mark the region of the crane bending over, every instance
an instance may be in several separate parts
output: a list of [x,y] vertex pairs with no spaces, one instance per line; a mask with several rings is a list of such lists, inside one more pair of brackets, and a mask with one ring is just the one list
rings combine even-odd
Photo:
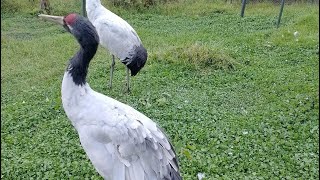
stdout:
[[126,79],[127,83],[127,91],[130,92],[129,77],[129,68],[131,72],[131,76],[135,76],[145,64],[148,56],[147,51],[144,47],[138,35],[134,29],[123,19],[104,7],[99,0],[86,0],[86,10],[88,18],[95,27],[100,39],[100,44],[105,48],[109,50],[112,55],[112,61],[111,65],[110,74],[109,86],[111,89],[115,62],[115,56],[120,59],[121,62],[126,65],[127,69],[127,74]]
[[70,60],[63,78],[61,91],[63,107],[66,114],[77,131],[80,139],[81,144],[98,173],[106,180],[181,180],[177,158],[173,148],[166,136],[157,125],[157,124],[147,117],[133,108],[116,100],[92,90],[86,80],[87,73],[90,61],[95,55],[99,42],[99,38],[93,25],[85,18],[76,14],[70,14],[64,17],[59,16],[39,15],[42,18],[60,24],[75,37],[80,45],[80,49]]

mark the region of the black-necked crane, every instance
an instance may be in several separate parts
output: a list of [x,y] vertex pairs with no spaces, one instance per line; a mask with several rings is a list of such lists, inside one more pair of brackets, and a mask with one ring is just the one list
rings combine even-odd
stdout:
[[148,56],[147,51],[144,47],[138,35],[134,29],[123,19],[106,8],[101,4],[100,0],[86,0],[86,10],[88,18],[95,27],[100,39],[100,43],[104,48],[108,49],[112,56],[112,61],[110,70],[110,74],[109,87],[112,87],[112,81],[114,69],[115,61],[115,56],[120,59],[121,62],[126,65],[127,69],[126,81],[127,87],[127,91],[130,91],[129,78],[129,68],[131,72],[131,76],[135,76],[145,64]]
[[80,49],[70,60],[63,77],[61,90],[63,107],[67,116],[77,131],[82,146],[98,173],[106,180],[181,180],[177,158],[172,145],[157,124],[143,114],[131,107],[118,101],[93,90],[86,81],[89,64],[97,50],[99,42],[99,37],[94,27],[88,19],[76,14],[70,14],[64,17],[45,15],[38,15],[42,18],[60,24],[75,37],[80,45]]

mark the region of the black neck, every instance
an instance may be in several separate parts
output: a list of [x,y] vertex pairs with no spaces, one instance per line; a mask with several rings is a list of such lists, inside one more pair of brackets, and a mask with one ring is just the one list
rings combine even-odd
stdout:
[[71,59],[68,67],[67,70],[71,75],[75,84],[78,85],[84,85],[86,82],[86,78],[88,70],[89,64],[91,60],[95,54],[97,50],[97,45],[90,45],[92,46],[81,47],[80,49]]

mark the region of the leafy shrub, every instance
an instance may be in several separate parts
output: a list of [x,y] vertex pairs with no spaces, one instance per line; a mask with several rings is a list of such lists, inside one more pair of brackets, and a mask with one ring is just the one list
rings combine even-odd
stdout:
[[153,6],[157,4],[163,4],[169,2],[177,2],[180,0],[111,0],[112,4],[116,6],[131,7],[148,7]]
[[[12,14],[15,13],[19,13],[36,14],[40,12],[40,4],[38,0],[26,0],[22,1],[20,0],[1,0],[1,7],[2,13],[8,13]],[[114,6],[128,8],[140,8],[149,7],[153,6],[157,4],[161,4],[171,2],[177,2],[182,0],[109,0],[102,0],[101,2],[104,6],[108,7],[112,5]],[[82,1],[83,0],[67,0],[69,1],[61,0],[51,0],[50,3],[50,8],[52,8],[52,14],[57,15],[64,15],[67,13],[72,12],[81,13]]]
[[[18,0],[1,0],[1,12],[4,13],[8,13],[12,14],[17,13],[32,14],[32,15],[36,14],[40,12],[40,2],[37,0],[22,0],[24,1]],[[51,13],[55,15],[65,15],[66,13],[73,12],[80,13],[81,11],[81,7],[82,1],[80,0],[70,0],[66,1],[64,0],[51,0],[50,3],[50,8],[52,8],[52,12]]]
[[196,68],[204,68],[209,67],[213,69],[217,69],[230,70],[234,69],[237,64],[234,58],[230,57],[227,53],[220,49],[216,48],[211,48],[202,44],[196,43],[188,46],[174,47],[161,52],[157,53],[151,55],[152,58],[158,61],[162,61],[164,60],[168,62],[175,63],[181,63],[188,64]]
[[27,1],[23,2],[21,2],[17,0],[1,0],[1,11],[5,13],[15,13],[22,10],[27,8],[28,6]]

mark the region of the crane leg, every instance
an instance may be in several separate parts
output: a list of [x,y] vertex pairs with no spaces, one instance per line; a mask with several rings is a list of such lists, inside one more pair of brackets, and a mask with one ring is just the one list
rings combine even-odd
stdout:
[[112,82],[114,69],[115,63],[115,58],[113,54],[112,56],[112,60],[110,72],[109,89],[110,88],[112,88]]
[[127,72],[126,79],[126,83],[127,91],[129,94],[130,90],[130,83],[129,72],[129,68],[126,68]]

